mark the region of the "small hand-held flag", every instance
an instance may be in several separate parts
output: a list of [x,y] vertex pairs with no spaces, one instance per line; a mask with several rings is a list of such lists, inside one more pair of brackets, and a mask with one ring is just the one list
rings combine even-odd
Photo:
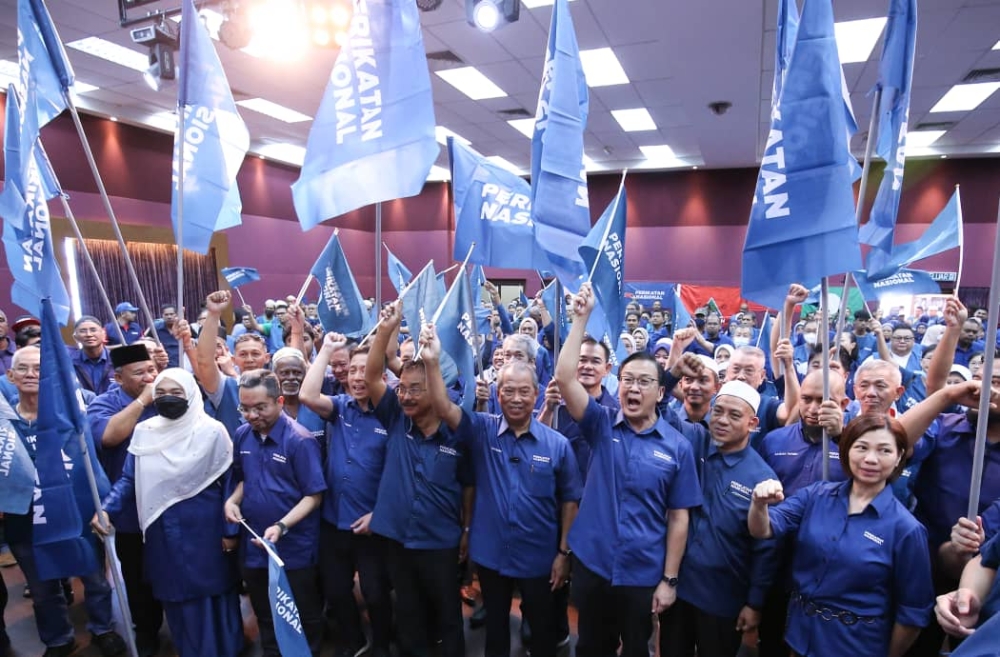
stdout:
[[[474,410],[476,385],[475,364],[478,347],[475,343],[475,338],[478,332],[475,322],[475,311],[470,306],[471,294],[467,271],[462,266],[448,291],[433,320],[441,344],[442,356],[447,355],[454,361],[456,379],[460,372],[463,378],[464,388],[461,406],[468,411]],[[454,380],[450,381],[446,380],[446,384],[450,385]]]
[[387,254],[388,268],[388,272],[391,282],[398,294],[405,288],[413,278],[412,272],[394,255],[387,245],[383,244]]
[[604,312],[611,340],[612,351],[616,349],[624,316],[624,296],[625,242],[627,197],[624,185],[626,175],[623,174],[619,190],[598,221],[590,231],[579,250],[580,255],[590,274],[590,278],[597,298]]
[[340,243],[337,230],[335,230],[328,243],[310,271],[310,275],[319,282],[321,290],[317,309],[324,330],[340,332],[349,337],[362,337],[369,329],[372,321]]
[[256,268],[235,266],[235,267],[222,268],[221,272],[232,289],[236,289],[250,283],[261,280],[261,276]]

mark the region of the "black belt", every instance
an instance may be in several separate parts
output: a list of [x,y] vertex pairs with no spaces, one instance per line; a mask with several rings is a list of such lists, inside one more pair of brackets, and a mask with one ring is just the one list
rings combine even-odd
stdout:
[[806,616],[819,618],[825,621],[837,620],[846,626],[852,626],[859,623],[872,624],[882,620],[884,616],[862,616],[850,611],[822,606],[804,597],[798,593],[792,593],[790,602],[798,604]]

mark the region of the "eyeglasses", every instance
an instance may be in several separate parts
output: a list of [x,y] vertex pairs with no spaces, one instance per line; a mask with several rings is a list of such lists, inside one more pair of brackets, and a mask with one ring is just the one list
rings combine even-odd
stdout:
[[634,378],[634,377],[627,376],[619,378],[620,385],[626,389],[631,388],[634,384],[641,390],[647,390],[649,389],[658,383],[657,379],[649,377]]
[[24,375],[29,373],[40,374],[40,364],[30,366],[24,365],[20,365],[14,368],[14,371],[20,375]]
[[265,413],[270,409],[271,405],[270,403],[260,404],[248,407],[240,404],[237,409],[240,413],[247,416],[254,415],[260,416]]
[[911,336],[892,336],[892,340],[900,342],[913,342],[915,337]]
[[415,398],[421,396],[425,391],[424,387],[417,385],[411,386],[399,386],[397,389],[397,397],[411,397]]

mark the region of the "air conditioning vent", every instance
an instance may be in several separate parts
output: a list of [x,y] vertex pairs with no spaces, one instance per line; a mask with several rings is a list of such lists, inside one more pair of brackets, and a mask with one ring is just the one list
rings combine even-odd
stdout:
[[925,122],[919,124],[910,131],[945,131],[949,130],[955,126],[955,122]]
[[1000,68],[984,68],[980,69],[973,69],[963,78],[963,82],[968,83],[995,82],[1000,82]]

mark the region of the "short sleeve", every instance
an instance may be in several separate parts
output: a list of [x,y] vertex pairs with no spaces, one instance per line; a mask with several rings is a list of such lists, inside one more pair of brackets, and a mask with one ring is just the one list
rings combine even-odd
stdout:
[[582,497],[583,482],[578,462],[568,440],[560,440],[559,443],[561,452],[559,461],[560,466],[557,472],[557,498],[561,503],[572,502],[578,502]]
[[692,448],[688,441],[678,439],[677,443],[678,469],[676,475],[671,483],[667,504],[668,509],[681,509],[701,506],[703,502],[702,494]]
[[341,395],[326,395],[331,404],[331,410],[328,416],[324,418],[327,422],[336,423],[339,419],[342,411],[341,406]]
[[373,412],[375,416],[386,430],[389,430],[398,420],[401,410],[401,406],[397,394],[392,388],[386,387],[385,391],[380,401],[375,407]]
[[1000,534],[997,534],[983,545],[980,552],[981,556],[981,562],[984,567],[994,570],[1000,569]]
[[592,446],[601,440],[610,438],[611,428],[611,419],[607,409],[599,404],[593,397],[588,398],[588,404],[583,416],[578,423],[581,434],[585,441]]
[[807,509],[811,502],[811,498],[817,485],[813,484],[800,490],[790,497],[785,499],[782,503],[770,507],[768,511],[773,538],[779,538],[790,533],[797,533],[802,522]]
[[295,454],[295,461],[293,465],[296,479],[303,496],[315,495],[324,492],[327,488],[324,476],[320,446],[317,440],[311,436],[298,436],[299,442]]
[[921,525],[914,523],[912,528],[901,536],[897,541],[894,552],[893,600],[895,607],[895,622],[901,625],[916,627],[925,627],[929,622],[935,599],[926,530]]

